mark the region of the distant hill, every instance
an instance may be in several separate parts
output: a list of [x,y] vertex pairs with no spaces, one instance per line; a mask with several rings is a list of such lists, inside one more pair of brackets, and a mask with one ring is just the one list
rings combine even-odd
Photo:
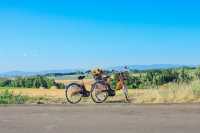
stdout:
[[[166,64],[153,64],[151,65],[129,65],[127,66],[129,70],[143,70],[158,69],[165,69],[172,68],[187,67],[196,67],[196,65],[180,65]],[[110,70],[114,70],[118,71],[123,70],[125,66],[118,66],[116,67],[112,67],[108,69]]]
[[[64,74],[73,73],[78,71],[82,71],[83,72],[87,70],[79,69],[64,69],[62,70],[51,70],[36,72],[31,72],[17,71],[13,71],[2,73],[0,73],[0,77],[13,77],[24,76],[22,77],[30,76],[41,75],[56,74],[60,75],[59,74],[63,75]],[[181,65],[165,64],[154,64],[152,65],[129,65],[128,68],[130,70],[141,70],[158,69],[163,69],[172,68],[185,67],[183,66],[188,67],[196,67],[196,65]],[[119,66],[115,67],[105,68],[108,70],[115,70],[117,71],[124,70],[124,66]]]
[[0,72],[0,77],[16,77],[20,76],[24,77],[29,76],[44,75],[50,74],[57,73],[63,74],[76,72],[80,70],[70,69],[65,69],[63,70],[51,70],[36,72],[31,72],[17,71],[12,71],[1,73]]
[[28,76],[35,75],[35,73],[31,72],[15,71],[10,71],[8,72],[0,73],[0,77],[10,77],[23,76]]

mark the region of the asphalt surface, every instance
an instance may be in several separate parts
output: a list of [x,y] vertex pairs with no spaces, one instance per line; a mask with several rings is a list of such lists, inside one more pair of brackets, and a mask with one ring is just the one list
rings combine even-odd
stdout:
[[56,105],[26,106],[0,106],[0,133],[200,133],[200,104],[186,105],[145,105],[107,104],[104,105]]

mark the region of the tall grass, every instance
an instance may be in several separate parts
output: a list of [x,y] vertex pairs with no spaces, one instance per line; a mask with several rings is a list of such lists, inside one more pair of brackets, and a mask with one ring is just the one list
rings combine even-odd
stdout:
[[192,83],[188,84],[180,84],[180,85],[175,83],[171,83],[161,87],[158,89],[153,89],[155,88],[144,90],[144,92],[142,94],[136,97],[136,103],[185,103],[200,102],[200,81],[193,81]]
[[27,96],[23,96],[19,94],[15,95],[13,95],[15,94],[7,89],[0,92],[0,104],[24,104],[28,99],[28,97]]

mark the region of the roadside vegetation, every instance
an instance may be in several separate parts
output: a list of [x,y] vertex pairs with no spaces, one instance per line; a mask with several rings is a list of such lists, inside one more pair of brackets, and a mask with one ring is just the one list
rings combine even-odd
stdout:
[[[25,91],[30,90],[28,89],[5,89],[1,88],[0,93],[0,104],[6,105],[9,104],[53,104],[51,103],[57,104],[61,104],[65,103],[65,97],[58,94],[61,93],[63,93],[62,90],[55,90],[52,92],[48,90],[46,90],[46,93],[42,92],[42,91],[38,93],[38,89],[30,89],[31,90],[28,92]],[[34,94],[36,91],[36,94],[32,95],[33,92]],[[31,93],[30,91],[32,91],[32,93]],[[50,93],[50,94],[48,93],[49,91]],[[58,93],[56,92],[60,92]]]
[[137,89],[136,91],[137,95],[138,94],[135,99],[135,103],[199,103],[200,101],[200,81],[193,81],[189,83],[190,84],[186,83],[181,84],[173,83],[166,84],[164,85],[159,87],[159,89],[153,88],[148,89],[144,89],[138,93],[137,93]]
[[7,89],[0,92],[0,104],[23,104],[29,99],[28,96],[24,96],[20,94],[15,95],[12,91],[10,91]]
[[[182,67],[183,68],[162,69],[141,71],[135,70],[130,70],[129,72],[125,73],[125,77],[127,77],[127,84],[130,90],[129,91],[130,97],[133,103],[137,103],[141,104],[146,103],[191,103],[200,102],[200,68],[196,68]],[[87,75],[87,79],[85,79],[86,87],[89,89],[92,82],[91,77],[88,73],[78,73],[78,75],[75,72],[75,75],[51,74],[43,76],[22,77],[8,78],[0,78],[0,104],[13,104],[34,103],[38,104],[47,103],[64,103],[65,101],[64,84],[70,83],[70,81],[75,81],[76,77],[81,74]],[[107,74],[112,75],[111,83],[114,88],[116,85],[116,80],[118,75],[113,73],[112,71],[107,71]],[[117,97],[111,98],[110,102],[120,101],[123,97],[121,91],[117,92]],[[87,103],[92,103],[90,99],[86,99]],[[45,89],[37,89],[39,88],[47,88]],[[66,78],[67,76],[67,80],[62,80]],[[73,77],[73,79],[69,78]]]

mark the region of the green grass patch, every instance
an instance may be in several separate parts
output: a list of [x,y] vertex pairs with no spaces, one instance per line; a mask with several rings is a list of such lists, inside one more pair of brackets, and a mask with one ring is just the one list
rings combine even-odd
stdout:
[[23,96],[19,94],[17,95],[13,95],[15,94],[11,91],[7,89],[6,90],[0,91],[0,104],[24,104],[27,100],[28,102],[29,97],[27,96]]

